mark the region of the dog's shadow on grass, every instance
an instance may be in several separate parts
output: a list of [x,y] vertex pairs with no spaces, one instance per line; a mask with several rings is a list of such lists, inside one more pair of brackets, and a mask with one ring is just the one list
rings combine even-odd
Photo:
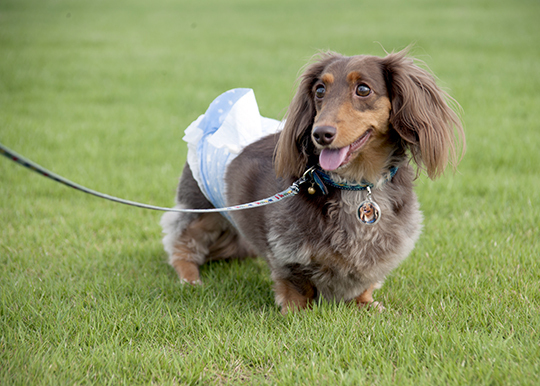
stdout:
[[167,276],[174,288],[171,298],[182,303],[187,303],[186,307],[197,307],[204,308],[211,307],[215,309],[223,308],[232,309],[236,308],[256,311],[275,307],[270,271],[262,258],[240,260],[234,259],[209,262],[200,267],[201,285],[192,285],[180,282],[173,269],[171,267]]
[[[150,299],[159,298],[166,303],[168,308],[189,313],[198,312],[209,313],[214,315],[223,312],[232,312],[239,315],[265,312],[280,314],[280,308],[275,304],[272,279],[267,264],[262,258],[236,259],[208,262],[200,267],[201,285],[193,285],[181,282],[173,268],[166,261],[166,257],[159,249],[148,251],[152,257],[151,261],[145,260],[143,265],[132,269],[133,272],[145,271],[143,283],[138,283],[137,293],[143,298]],[[342,307],[353,308],[351,303],[327,302],[320,299],[317,308],[322,312],[334,312]],[[381,294],[378,300],[386,304],[385,300],[393,302]]]

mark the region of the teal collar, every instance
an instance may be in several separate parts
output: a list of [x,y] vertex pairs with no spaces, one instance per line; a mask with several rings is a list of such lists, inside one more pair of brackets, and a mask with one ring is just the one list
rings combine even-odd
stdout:
[[[312,183],[316,184],[324,195],[328,194],[327,186],[343,190],[356,191],[360,191],[365,190],[368,188],[372,188],[375,186],[371,183],[363,180],[361,183],[338,182],[334,180],[325,172],[321,168],[317,167],[311,167],[306,173],[311,179]],[[398,167],[394,166],[389,169],[389,173],[387,177],[385,182],[390,181],[394,177],[398,170]]]

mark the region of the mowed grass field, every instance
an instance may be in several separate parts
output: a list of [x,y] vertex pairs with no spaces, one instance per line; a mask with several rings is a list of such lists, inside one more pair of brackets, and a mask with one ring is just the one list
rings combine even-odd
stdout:
[[434,71],[441,86],[460,102],[469,148],[455,175],[450,171],[438,180],[417,179],[417,191],[425,217],[424,232],[409,258],[390,275],[375,297],[387,307],[382,314],[342,304],[321,303],[311,311],[282,317],[274,303],[269,272],[262,259],[208,264],[202,268],[203,287],[183,287],[167,263],[161,243],[160,213],[122,206],[76,192],[30,172],[2,157],[0,161],[0,384],[134,384],[433,385],[534,385],[540,382],[540,12],[537,0],[359,1],[137,0],[93,1],[43,0],[0,0],[0,142],[65,177],[107,194],[163,206],[172,206],[178,176],[187,156],[182,132],[221,93],[236,86],[254,88],[262,115],[281,120],[291,99],[300,70],[318,50],[379,55],[414,44],[412,52]]

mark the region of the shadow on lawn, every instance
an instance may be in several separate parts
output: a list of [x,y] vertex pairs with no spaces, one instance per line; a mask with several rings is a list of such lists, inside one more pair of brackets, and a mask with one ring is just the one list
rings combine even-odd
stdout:
[[265,261],[261,258],[240,260],[234,259],[209,262],[200,267],[201,280],[204,284],[195,286],[181,283],[172,267],[168,266],[162,255],[154,254],[152,260],[161,260],[159,266],[154,272],[156,276],[164,275],[156,281],[162,284],[161,289],[167,294],[167,298],[175,302],[179,302],[181,307],[200,308],[212,308],[216,310],[225,308],[238,310],[244,312],[249,310],[258,311],[275,307],[274,298],[270,273]]
[[270,272],[263,259],[259,259],[229,260],[210,262],[201,267],[201,277],[203,281],[203,290],[208,291],[217,298],[234,307],[238,306],[244,309],[260,309],[274,306],[274,298],[272,288],[272,282],[270,278]]

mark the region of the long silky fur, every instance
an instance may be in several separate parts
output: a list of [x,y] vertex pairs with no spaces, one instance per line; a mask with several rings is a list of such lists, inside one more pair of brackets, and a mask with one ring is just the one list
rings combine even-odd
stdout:
[[[464,134],[459,118],[449,105],[452,99],[437,86],[433,76],[426,70],[420,67],[403,51],[384,57],[346,57],[333,53],[324,54],[306,68],[287,114],[283,131],[248,146],[229,166],[226,175],[228,205],[235,205],[266,197],[286,188],[309,167],[318,163],[318,150],[310,135],[317,115],[313,92],[314,85],[329,68],[335,72],[353,65],[369,64],[364,69],[376,72],[374,79],[381,79],[380,87],[391,108],[387,116],[386,147],[379,154],[386,154],[373,189],[373,198],[381,208],[382,216],[376,226],[366,226],[356,219],[357,206],[366,198],[366,191],[344,191],[330,188],[327,197],[319,193],[311,196],[304,185],[297,196],[273,205],[231,213],[235,226],[225,221],[216,221],[211,242],[220,246],[206,245],[209,239],[195,232],[200,215],[166,214],[162,222],[166,235],[163,240],[172,265],[197,257],[196,264],[200,265],[200,251],[207,251],[206,261],[217,258],[215,251],[227,251],[221,258],[230,258],[235,251],[241,256],[260,255],[268,262],[275,285],[276,301],[284,313],[291,309],[308,307],[310,302],[322,297],[330,300],[347,301],[355,299],[359,303],[372,302],[371,293],[385,278],[413,249],[422,229],[422,216],[412,185],[417,173],[411,164],[417,164],[417,170],[425,169],[430,178],[441,175],[449,160],[459,161],[458,149],[464,149]],[[210,206],[200,191],[187,165],[178,188],[177,204],[186,207],[206,207]],[[390,182],[384,178],[390,165],[400,167]],[[186,241],[182,238],[191,231],[194,238]],[[337,179],[341,178],[338,170],[331,173]],[[179,250],[189,250],[184,255],[175,253]],[[184,274],[176,268],[181,279]]]

